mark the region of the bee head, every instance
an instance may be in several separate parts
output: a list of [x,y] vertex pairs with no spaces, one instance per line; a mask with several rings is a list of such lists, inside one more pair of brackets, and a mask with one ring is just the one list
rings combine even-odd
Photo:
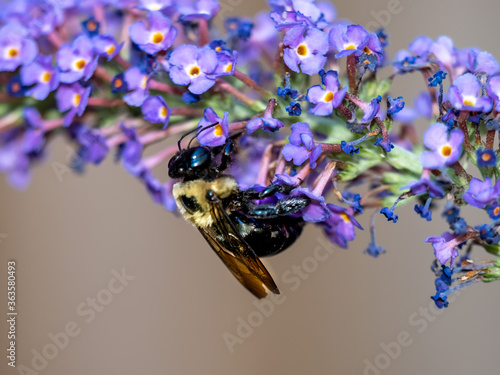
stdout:
[[205,147],[199,146],[180,151],[173,156],[169,162],[168,166],[169,170],[168,174],[170,178],[197,177],[201,176],[210,167],[212,160],[212,155],[209,149]]

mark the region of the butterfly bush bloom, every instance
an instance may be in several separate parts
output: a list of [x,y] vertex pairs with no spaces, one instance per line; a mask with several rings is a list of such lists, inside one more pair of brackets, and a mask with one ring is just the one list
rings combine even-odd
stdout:
[[357,221],[352,215],[352,210],[341,207],[331,204],[326,204],[331,213],[331,217],[320,224],[322,225],[326,235],[332,242],[343,248],[347,248],[348,246],[347,242],[354,240],[356,235],[355,228],[363,230],[362,226]]
[[95,53],[100,56],[106,58],[108,62],[115,57],[121,50],[125,42],[118,44],[113,36],[108,34],[103,35],[99,35],[93,38],[92,41],[94,48]]
[[292,161],[296,165],[300,165],[309,159],[312,167],[316,165],[316,161],[321,152],[321,146],[314,143],[312,133],[308,124],[300,122],[292,125],[291,128],[292,133],[289,137],[289,142],[283,149],[282,154],[287,161]]
[[60,72],[60,81],[64,83],[72,83],[81,79],[88,80],[93,74],[97,66],[98,56],[95,56],[94,52],[94,48],[90,39],[85,35],[81,35],[74,40],[72,44],[63,46],[57,53],[57,61]]
[[33,86],[26,90],[26,95],[31,96],[38,100],[43,100],[53,91],[59,86],[59,75],[57,70],[52,65],[50,56],[39,55],[32,64],[22,66],[20,71],[21,81],[24,86]]
[[169,59],[170,67],[169,75],[173,82],[179,85],[187,85],[190,92],[200,95],[212,87],[215,83],[215,79],[214,72],[218,65],[218,59],[215,51],[208,47],[199,48],[193,45],[182,45],[177,47],[172,53]]
[[469,189],[461,195],[465,201],[470,205],[479,208],[484,208],[494,202],[500,198],[500,178],[492,187],[492,181],[488,176],[484,181],[484,182],[476,178],[472,178],[470,182]]
[[149,26],[149,31],[146,27],[143,21],[139,21],[131,25],[129,31],[131,40],[138,45],[140,49],[149,54],[154,54],[169,48],[172,44],[177,35],[177,29],[172,26],[170,18],[166,17],[160,12],[150,12],[148,16]]
[[169,119],[171,114],[171,110],[168,106],[164,99],[158,95],[147,97],[142,106],[142,112],[144,116],[144,119],[152,123],[160,123],[164,124],[163,129],[167,127]]
[[348,87],[339,90],[339,86],[338,75],[336,71],[328,71],[322,78],[322,82],[325,86],[324,90],[320,85],[316,85],[309,88],[307,92],[307,99],[310,103],[317,104],[308,112],[318,116],[326,116],[332,113],[334,108],[338,107],[342,102]]
[[370,36],[363,26],[357,25],[353,25],[337,24],[329,31],[329,42],[338,53],[334,56],[338,58],[344,57],[353,54],[357,56],[361,55],[369,40]]
[[181,21],[191,21],[201,19],[208,20],[214,17],[219,10],[220,6],[218,1],[214,0],[184,0],[177,4],[177,10],[181,15]]
[[458,255],[458,250],[455,248],[461,243],[455,239],[455,236],[448,232],[444,232],[442,236],[431,236],[426,238],[425,242],[431,243],[434,249],[435,255],[439,262],[444,265],[449,259],[452,266],[455,259]]
[[467,73],[455,79],[452,86],[450,86],[449,93],[449,99],[455,109],[469,111],[489,112],[492,107],[492,102],[490,98],[486,96],[479,96],[481,92],[481,84],[474,74]]
[[70,85],[64,84],[60,86],[56,93],[57,104],[59,111],[64,112],[68,111],[64,118],[64,125],[69,127],[75,116],[81,116],[84,112],[86,108],[91,89],[90,87],[85,88],[78,83],[74,83]]
[[499,112],[500,110],[500,77],[496,76],[490,78],[486,86],[486,88],[488,95],[494,102],[494,107],[495,111]]
[[200,130],[197,139],[201,145],[209,146],[213,147],[223,145],[228,137],[228,119],[229,113],[224,111],[223,118],[219,117],[216,113],[212,108],[208,107],[204,112],[203,117],[198,124]]
[[285,47],[283,52],[283,56],[285,63],[289,68],[297,73],[301,71],[306,74],[310,75],[317,74],[323,67],[326,61],[325,55],[328,50],[328,38],[327,34],[320,30],[315,28],[308,28],[304,26],[298,25],[289,30],[286,34],[283,41]]
[[434,169],[438,169],[446,165],[449,165],[457,161],[461,154],[464,137],[463,133],[457,128],[448,133],[448,127],[441,123],[435,123],[428,128],[424,135],[424,145],[432,151],[424,151],[421,156],[421,163],[424,168]]
[[469,70],[473,73],[479,73],[483,72],[491,76],[498,72],[500,65],[496,60],[493,55],[488,52],[484,51],[480,51],[470,50],[468,53],[468,58],[466,63]]
[[34,40],[29,36],[27,30],[17,23],[8,23],[0,28],[0,71],[13,71],[20,65],[30,64],[36,57],[38,53],[38,46]]
[[496,165],[497,161],[496,153],[491,149],[484,150],[480,149],[479,148],[476,152],[476,160],[479,167],[492,167]]

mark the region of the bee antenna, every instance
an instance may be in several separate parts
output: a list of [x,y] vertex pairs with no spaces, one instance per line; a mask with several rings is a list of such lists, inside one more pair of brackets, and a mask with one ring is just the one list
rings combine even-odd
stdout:
[[[181,143],[184,138],[190,134],[193,134],[191,133],[199,131],[200,127],[195,127],[197,128],[193,129],[190,131],[186,133],[179,139],[178,144],[179,151],[181,151]],[[189,149],[189,146],[188,147]]]
[[188,144],[188,148],[190,148],[191,142],[199,135],[204,131],[211,128],[216,126],[220,124],[217,122],[215,123],[210,125],[202,128],[193,136]]

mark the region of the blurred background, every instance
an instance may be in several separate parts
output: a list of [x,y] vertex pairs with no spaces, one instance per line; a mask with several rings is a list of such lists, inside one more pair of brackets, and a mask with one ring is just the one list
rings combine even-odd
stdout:
[[[429,268],[433,258],[432,247],[422,241],[429,235],[439,235],[447,229],[436,213],[432,223],[419,218],[409,206],[400,210],[397,225],[378,217],[378,242],[388,251],[376,260],[363,253],[369,241],[367,217],[361,223],[366,229],[347,251],[335,248],[317,264],[310,260],[316,248],[322,246],[322,232],[310,225],[293,248],[266,261],[284,296],[259,307],[269,316],[262,315],[253,297],[238,284],[194,228],[152,202],[142,185],[108,158],[101,167],[89,167],[84,177],[62,170],[73,151],[61,138],[53,142],[47,162],[36,169],[32,185],[21,194],[0,180],[0,282],[2,311],[6,311],[6,271],[8,259],[17,260],[17,296],[18,306],[17,371],[7,366],[5,354],[0,359],[1,374],[131,374],[303,374],[463,374],[475,372],[498,373],[500,362],[497,349],[500,284],[472,286],[461,293],[446,311],[434,309],[429,296],[434,294],[434,278]],[[451,36],[458,48],[477,46],[500,58],[498,18],[500,3],[494,0],[413,0],[349,0],[335,3],[340,17],[368,26],[383,23],[390,36],[390,56],[423,33],[433,38],[445,34]],[[220,0],[226,15],[250,16],[267,8],[265,1]],[[391,94],[410,98],[424,88],[423,78],[417,75],[398,78]],[[7,323],[2,319],[0,339],[3,354],[7,347]],[[291,277],[295,265],[306,268],[302,279]],[[473,225],[480,224],[485,217],[467,217]],[[75,337],[63,338],[69,323]],[[43,352],[52,358],[45,363],[38,358]],[[54,346],[50,337],[59,337],[60,349]],[[487,254],[477,251],[476,257],[487,259]],[[120,281],[115,274],[129,275]]]

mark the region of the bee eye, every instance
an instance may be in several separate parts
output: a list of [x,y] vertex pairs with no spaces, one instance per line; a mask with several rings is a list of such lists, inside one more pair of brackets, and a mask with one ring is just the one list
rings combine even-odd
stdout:
[[211,155],[209,151],[205,148],[203,147],[198,147],[194,149],[190,156],[190,160],[189,165],[192,168],[197,168],[202,166],[206,166],[211,160]]

